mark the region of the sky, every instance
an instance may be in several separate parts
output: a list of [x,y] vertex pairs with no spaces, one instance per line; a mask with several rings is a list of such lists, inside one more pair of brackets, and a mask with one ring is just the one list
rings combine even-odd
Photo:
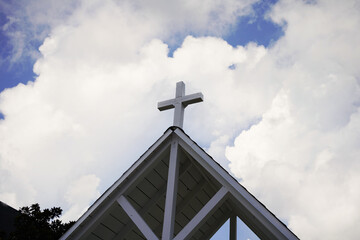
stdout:
[[[294,232],[300,239],[357,239],[360,233],[360,102],[360,1],[350,0],[343,1],[329,0],[308,1],[206,0],[202,1],[128,0],[40,0],[20,1],[0,0],[0,200],[16,208],[38,202],[43,207],[61,206],[64,211],[63,220],[75,220],[172,124],[172,111],[158,112],[156,103],[174,97],[176,81],[185,81],[187,93],[203,92],[205,102],[189,106],[185,112],[184,130],[189,135]],[[240,239],[257,239],[246,230]],[[226,231],[226,225],[216,238],[220,239]]]

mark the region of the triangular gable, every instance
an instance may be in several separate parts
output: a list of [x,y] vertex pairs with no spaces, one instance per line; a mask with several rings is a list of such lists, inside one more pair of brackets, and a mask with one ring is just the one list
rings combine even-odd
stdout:
[[230,218],[237,216],[262,239],[299,239],[262,204],[243,187],[180,129],[176,127],[170,127],[159,140],[158,140],[102,195],[61,239],[204,239],[208,239]]

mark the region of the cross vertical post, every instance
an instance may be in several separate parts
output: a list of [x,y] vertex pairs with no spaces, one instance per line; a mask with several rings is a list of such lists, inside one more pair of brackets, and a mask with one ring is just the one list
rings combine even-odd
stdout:
[[185,86],[184,82],[181,81],[176,84],[176,91],[175,98],[173,99],[168,100],[164,101],[158,103],[158,109],[161,111],[170,109],[175,108],[174,115],[173,125],[181,128],[183,127],[184,111],[187,106],[194,103],[202,102],[203,100],[203,95],[202,93],[198,93],[187,95],[185,95]]
[[[184,112],[185,108],[182,103],[183,102],[179,101],[174,103],[175,108],[174,115],[173,125],[176,126],[183,126]],[[182,82],[178,82],[176,85],[176,98],[182,98],[184,95],[185,97],[185,84]]]

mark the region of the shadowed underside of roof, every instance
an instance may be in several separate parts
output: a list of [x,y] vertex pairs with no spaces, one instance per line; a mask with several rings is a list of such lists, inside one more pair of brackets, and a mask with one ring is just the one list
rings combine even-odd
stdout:
[[174,210],[173,239],[210,239],[223,224],[232,216],[237,216],[262,239],[298,239],[293,233],[255,198],[222,168],[179,128],[169,128],[159,140],[154,143],[130,168],[127,172],[104,193],[61,239],[150,239],[163,239],[164,215],[166,208],[166,202],[168,178],[172,147],[175,141],[177,147],[178,176],[177,181],[176,202]]
[[[180,165],[175,224],[175,235],[178,234],[201,209],[215,194],[220,189],[220,185],[210,176],[203,175],[201,171],[195,162],[186,157],[182,150],[180,151],[181,159]],[[162,158],[158,159],[155,165],[147,175],[142,177],[138,184],[131,186],[125,195],[128,200],[158,237],[161,238],[164,215],[167,178],[168,170],[168,153]],[[104,216],[100,219],[98,227],[91,233],[91,239],[131,239],[146,239],[136,226],[118,204],[114,203]],[[211,229],[218,229],[231,216],[231,209],[228,204],[224,203],[203,225],[194,236],[193,239],[207,239],[215,233]],[[84,239],[90,239],[87,235]]]

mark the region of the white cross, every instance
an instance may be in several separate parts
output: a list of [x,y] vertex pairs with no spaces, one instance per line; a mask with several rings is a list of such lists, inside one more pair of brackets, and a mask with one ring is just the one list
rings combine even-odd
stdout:
[[185,86],[184,82],[180,81],[182,82],[177,82],[176,87],[176,94],[174,99],[172,99],[164,101],[158,103],[158,109],[161,111],[170,109],[175,108],[173,125],[181,128],[183,127],[184,111],[185,107],[186,107],[191,104],[201,102],[203,101],[203,95],[202,93],[198,93],[187,95],[185,97]]

